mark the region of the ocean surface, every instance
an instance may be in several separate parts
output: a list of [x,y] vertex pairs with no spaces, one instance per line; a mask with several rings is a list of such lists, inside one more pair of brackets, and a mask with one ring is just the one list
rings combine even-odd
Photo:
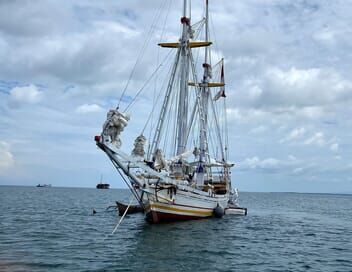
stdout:
[[[58,188],[14,187],[0,186],[0,271],[195,271],[352,271],[352,195],[307,194],[285,193],[240,193],[241,205],[248,208],[248,216],[226,216],[221,219],[211,219],[159,225],[149,225],[141,214],[127,216],[114,235],[110,235],[119,218],[117,212],[104,212],[105,208],[114,204],[115,200],[129,201],[129,191],[116,189],[104,190],[72,188]],[[93,207],[98,212],[92,215]]]

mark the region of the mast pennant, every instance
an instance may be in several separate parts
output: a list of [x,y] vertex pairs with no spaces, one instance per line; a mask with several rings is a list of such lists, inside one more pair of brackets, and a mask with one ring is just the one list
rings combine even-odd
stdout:
[[220,91],[214,96],[213,100],[216,101],[222,97],[226,97],[225,91],[225,87],[224,72],[224,61],[222,60],[221,68],[221,72],[220,81],[222,85]]

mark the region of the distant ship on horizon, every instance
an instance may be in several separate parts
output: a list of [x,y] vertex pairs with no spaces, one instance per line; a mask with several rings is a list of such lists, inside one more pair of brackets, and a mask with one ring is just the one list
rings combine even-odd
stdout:
[[50,187],[53,185],[49,184],[40,184],[36,185],[36,187]]
[[101,174],[100,184],[99,182],[96,186],[97,189],[109,189],[110,185],[111,184],[105,183],[103,183],[103,177]]

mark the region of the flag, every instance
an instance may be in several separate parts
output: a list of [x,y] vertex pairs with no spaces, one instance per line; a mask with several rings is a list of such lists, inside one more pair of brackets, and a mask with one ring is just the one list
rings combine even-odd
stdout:
[[213,100],[216,101],[220,98],[223,97],[225,98],[226,96],[224,89],[220,90],[214,97]]
[[[220,91],[214,96],[213,100],[216,101],[220,98],[223,97],[225,98],[226,97],[225,90],[225,86],[221,87]],[[220,79],[223,84],[225,83],[224,76],[224,64],[222,59],[221,74]]]

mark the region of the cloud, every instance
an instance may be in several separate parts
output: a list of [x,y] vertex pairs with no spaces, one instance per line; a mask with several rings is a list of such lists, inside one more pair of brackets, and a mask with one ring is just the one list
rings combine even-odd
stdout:
[[250,158],[246,158],[243,162],[239,163],[240,168],[243,169],[251,169],[268,170],[272,171],[273,170],[277,170],[287,163],[284,161],[279,160],[275,158],[268,158],[261,160],[259,157],[255,156]]
[[309,138],[304,141],[304,144],[307,145],[313,145],[320,146],[325,146],[326,144],[326,140],[323,132],[317,132]]
[[259,134],[264,132],[268,130],[269,129],[265,126],[262,125],[258,126],[250,130],[250,133],[253,134]]
[[283,158],[269,158],[261,159],[257,156],[247,158],[238,164],[239,170],[247,174],[254,173],[269,175],[273,178],[279,177],[282,183],[282,177],[285,177],[285,179],[289,179],[293,178],[292,182],[295,184],[297,176],[299,176],[304,180],[310,180],[310,177],[314,176],[315,178],[324,176],[324,177],[328,176],[337,177],[341,175],[345,175],[349,171],[350,171],[348,167],[340,165],[338,161],[339,158],[335,158],[336,163],[340,166],[335,166],[331,159],[327,160],[331,163],[326,163],[326,162],[322,164],[318,162],[319,160],[315,158],[306,159],[298,159],[290,154],[287,159]]
[[280,140],[280,143],[289,142],[294,141],[301,138],[305,135],[306,131],[307,130],[303,127],[299,127],[301,128],[296,128],[289,133],[286,137]]
[[31,85],[20,87],[14,87],[10,92],[11,97],[13,101],[18,102],[29,103],[33,104],[37,103],[41,101],[43,97],[43,92],[38,90],[38,89],[35,85],[31,84]]
[[76,112],[79,113],[83,114],[88,113],[94,113],[103,111],[103,108],[100,106],[96,104],[85,104],[81,105],[76,108]]
[[300,167],[293,169],[292,174],[296,174],[295,175],[303,173],[305,169],[303,167]]
[[[53,6],[53,2],[44,2],[39,5],[26,2],[20,3],[16,1],[0,1],[0,31],[7,35],[14,37],[36,37],[49,34],[56,31],[59,31],[62,26],[67,26],[71,20],[71,10],[64,4]],[[59,26],[56,21],[63,19],[64,18]],[[56,12],[49,12],[53,7]]]
[[339,149],[339,144],[337,143],[332,143],[330,146],[330,150],[334,152],[337,152]]
[[287,158],[275,158],[271,157],[263,159],[261,159],[257,156],[250,157],[245,159],[238,164],[239,170],[248,173],[257,173],[273,175],[277,175],[280,177],[304,176],[310,173],[315,173],[327,171],[333,171],[329,168],[325,168],[320,165],[316,163],[315,159],[304,159],[298,158],[292,155],[288,155]]
[[308,145],[321,147],[328,146],[331,151],[336,152],[339,150],[339,145],[336,139],[334,138],[328,140],[323,132],[317,132],[312,135],[312,136],[308,138],[304,141],[304,145]]
[[288,69],[284,69],[277,67],[269,67],[255,79],[244,81],[241,88],[247,92],[241,94],[241,98],[247,106],[263,109],[269,111],[274,111],[279,108],[286,109],[294,108],[297,110],[329,106],[346,102],[352,100],[352,82],[344,78],[336,71],[330,68],[317,68],[301,69],[294,67]]
[[9,151],[9,144],[3,141],[0,141],[0,174],[1,174],[11,167],[14,163],[14,158],[13,154]]

